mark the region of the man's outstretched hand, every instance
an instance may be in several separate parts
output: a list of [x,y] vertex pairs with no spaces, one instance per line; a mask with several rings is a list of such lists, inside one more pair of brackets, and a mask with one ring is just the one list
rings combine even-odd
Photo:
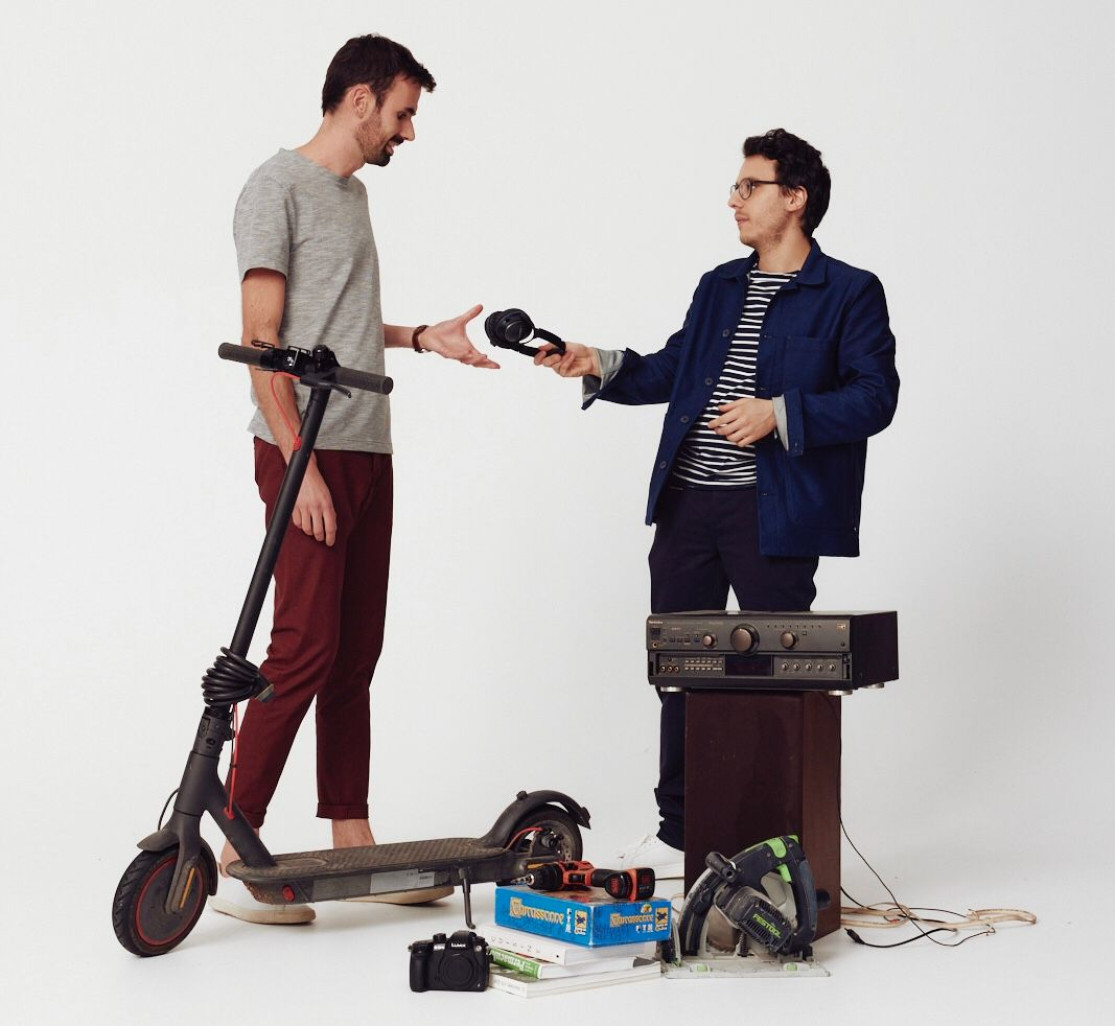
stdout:
[[498,369],[499,365],[474,347],[466,332],[466,325],[478,315],[483,309],[481,305],[476,305],[457,317],[431,325],[419,335],[419,344],[426,350],[473,367],[492,369]]

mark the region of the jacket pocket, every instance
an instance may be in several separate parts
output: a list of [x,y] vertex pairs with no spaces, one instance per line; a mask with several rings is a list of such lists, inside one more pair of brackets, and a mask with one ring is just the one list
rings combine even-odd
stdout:
[[855,480],[853,454],[848,446],[840,445],[808,450],[798,457],[784,462],[788,515],[791,522],[805,527],[818,528],[846,528],[855,526]]
[[783,378],[785,389],[797,388],[805,392],[817,392],[829,390],[837,384],[836,338],[821,336],[812,337],[802,336],[789,336],[786,340],[784,353]]

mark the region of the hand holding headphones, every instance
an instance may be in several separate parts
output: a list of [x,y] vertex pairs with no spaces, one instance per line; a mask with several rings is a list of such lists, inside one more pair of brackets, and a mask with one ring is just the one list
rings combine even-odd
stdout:
[[504,311],[494,311],[485,320],[484,329],[491,344],[496,347],[510,349],[529,356],[534,356],[540,352],[539,347],[525,345],[524,340],[534,337],[553,344],[554,349],[549,352],[559,355],[564,354],[566,349],[564,341],[554,333],[536,327],[529,316],[522,309],[512,308]]

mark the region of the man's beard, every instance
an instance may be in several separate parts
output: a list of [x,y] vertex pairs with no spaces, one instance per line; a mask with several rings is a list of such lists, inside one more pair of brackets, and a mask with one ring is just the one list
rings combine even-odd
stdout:
[[371,156],[365,155],[365,162],[377,166],[387,166],[393,154],[389,151],[388,146],[392,144],[396,147],[404,141],[401,137],[396,136],[384,141],[376,151]]

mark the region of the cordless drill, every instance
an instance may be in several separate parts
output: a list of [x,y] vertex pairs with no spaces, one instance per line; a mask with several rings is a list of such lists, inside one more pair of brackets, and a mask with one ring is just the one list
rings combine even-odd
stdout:
[[603,888],[610,897],[619,900],[640,900],[651,897],[654,893],[656,880],[653,869],[644,867],[625,870],[598,869],[586,861],[564,861],[542,864],[531,868],[522,880],[533,889],[542,891],[581,890],[597,887]]

